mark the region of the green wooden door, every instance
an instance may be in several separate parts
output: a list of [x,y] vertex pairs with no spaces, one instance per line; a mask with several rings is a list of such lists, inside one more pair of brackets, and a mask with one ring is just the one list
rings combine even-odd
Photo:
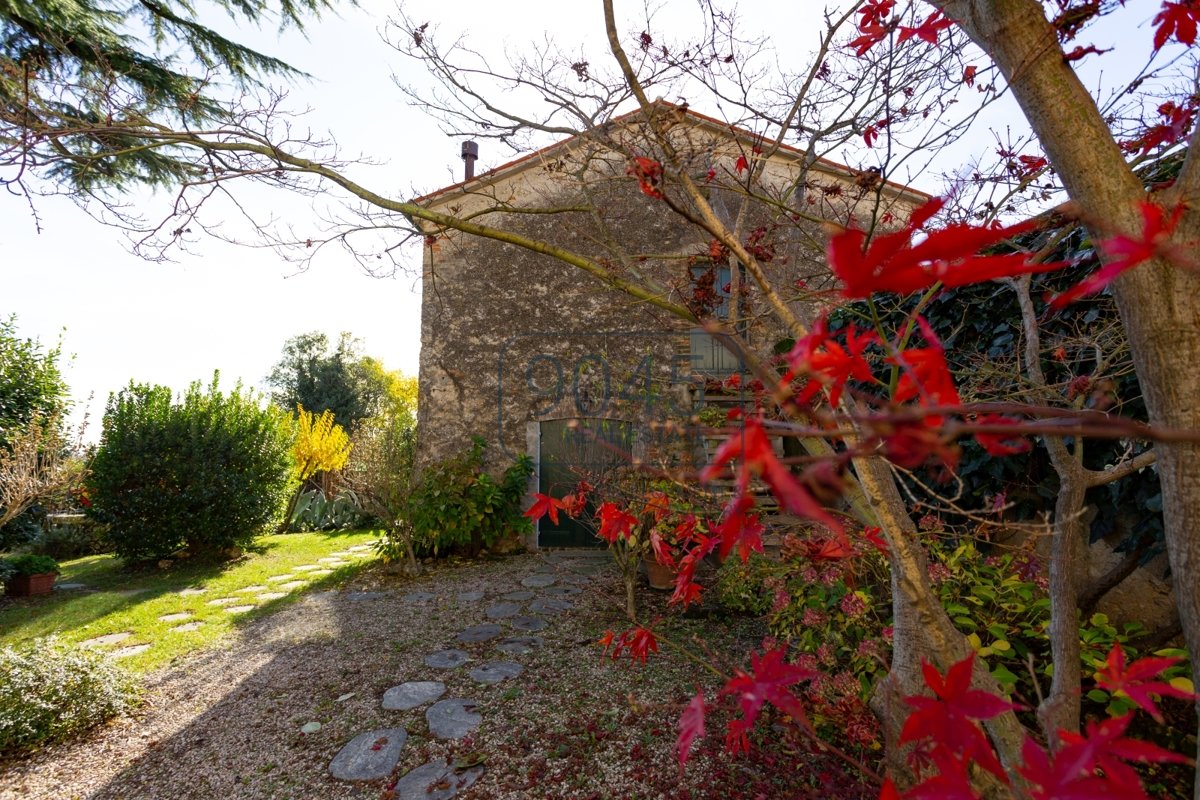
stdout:
[[[629,462],[634,442],[634,428],[630,423],[603,419],[544,420],[540,426],[539,492],[558,498],[573,492],[581,478]],[[538,542],[540,547],[601,547],[605,545],[587,526],[560,513],[559,523],[553,523],[547,515],[538,522]],[[590,506],[582,517],[590,519],[592,510]]]

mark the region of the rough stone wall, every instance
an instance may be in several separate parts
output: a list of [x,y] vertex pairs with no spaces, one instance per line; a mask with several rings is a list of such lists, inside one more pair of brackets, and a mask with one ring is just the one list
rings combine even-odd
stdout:
[[[512,245],[450,231],[436,231],[426,246],[423,288],[418,469],[466,450],[473,435],[488,441],[494,470],[530,449],[526,435],[529,421],[597,416],[639,422],[686,418],[691,406],[685,392],[690,376],[688,323],[599,282],[577,268]],[[691,265],[704,265],[709,243],[707,234],[674,214],[664,203],[645,197],[626,173],[629,161],[602,146],[573,141],[567,150],[554,152],[510,177],[484,177],[469,190],[438,201],[439,208],[454,214],[469,214],[492,227],[518,232],[592,257],[639,283],[657,282],[665,299],[681,305],[691,299]],[[829,282],[822,255],[824,236],[818,225],[786,212],[789,203],[804,204],[804,211],[847,222],[869,199],[851,176],[837,175],[824,168],[805,172],[795,158],[778,156],[769,161],[759,193],[773,193],[772,202],[750,201],[734,190],[714,191],[710,199],[725,223],[749,237],[757,228],[774,253],[765,264],[769,277],[802,318],[813,316],[814,292]],[[740,329],[752,349],[764,356],[788,333],[752,288],[739,309]],[[700,175],[713,163],[729,169],[740,151],[725,138],[690,141]],[[512,212],[517,208],[560,209],[581,204],[592,211],[529,214]],[[886,201],[901,218],[913,203],[889,195]],[[624,142],[622,148],[638,153],[638,143]]]
[[[427,249],[423,294],[419,413],[419,468],[467,449],[471,436],[482,436],[489,444],[496,469],[526,450],[526,423],[531,420],[592,417],[634,420],[669,413],[671,370],[687,371],[671,358],[687,348],[686,324],[664,312],[600,284],[596,279],[557,260],[512,245],[457,234],[441,237]],[[602,248],[592,224],[576,215],[505,220],[521,232],[595,255]],[[636,224],[634,238],[662,253],[681,249],[688,232],[646,204],[635,200],[627,210],[629,224]]]

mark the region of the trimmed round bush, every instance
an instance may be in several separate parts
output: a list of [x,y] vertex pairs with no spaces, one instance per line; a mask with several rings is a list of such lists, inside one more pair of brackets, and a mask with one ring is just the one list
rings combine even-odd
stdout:
[[0,650],[0,755],[10,755],[44,743],[60,740],[83,732],[130,708],[136,700],[134,684],[126,673],[97,653],[60,646],[53,639],[41,639],[17,648],[7,646]]
[[110,398],[106,409],[101,440],[88,477],[89,514],[108,528],[108,537],[118,555],[129,561],[159,560],[185,549],[196,555],[213,555],[230,548],[248,546],[259,532],[279,519],[287,498],[291,472],[293,432],[289,415],[238,386],[227,395],[220,392],[217,377],[205,390],[196,382],[176,400],[168,387],[132,384]]

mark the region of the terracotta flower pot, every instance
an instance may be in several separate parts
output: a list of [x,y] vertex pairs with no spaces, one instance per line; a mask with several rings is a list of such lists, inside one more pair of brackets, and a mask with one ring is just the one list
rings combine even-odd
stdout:
[[650,588],[657,590],[674,590],[677,570],[661,565],[657,560],[650,558],[644,558],[643,563],[645,567]]
[[57,575],[53,572],[30,575],[17,575],[10,578],[6,585],[6,591],[7,595],[16,597],[46,595],[51,594]]

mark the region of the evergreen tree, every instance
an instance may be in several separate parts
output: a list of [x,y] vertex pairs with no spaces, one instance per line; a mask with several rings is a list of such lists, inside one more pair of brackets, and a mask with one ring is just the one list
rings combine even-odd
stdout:
[[[254,88],[265,77],[293,78],[302,74],[282,61],[231,40],[199,22],[188,0],[0,0],[0,149],[13,173],[0,176],[0,182],[12,185],[36,170],[80,193],[125,188],[138,184],[165,186],[196,175],[198,169],[170,141],[146,144],[144,128],[187,130],[219,121],[228,115],[217,90],[219,82],[240,89]],[[317,14],[333,6],[332,0],[213,0],[235,22],[301,27],[304,14]]]

